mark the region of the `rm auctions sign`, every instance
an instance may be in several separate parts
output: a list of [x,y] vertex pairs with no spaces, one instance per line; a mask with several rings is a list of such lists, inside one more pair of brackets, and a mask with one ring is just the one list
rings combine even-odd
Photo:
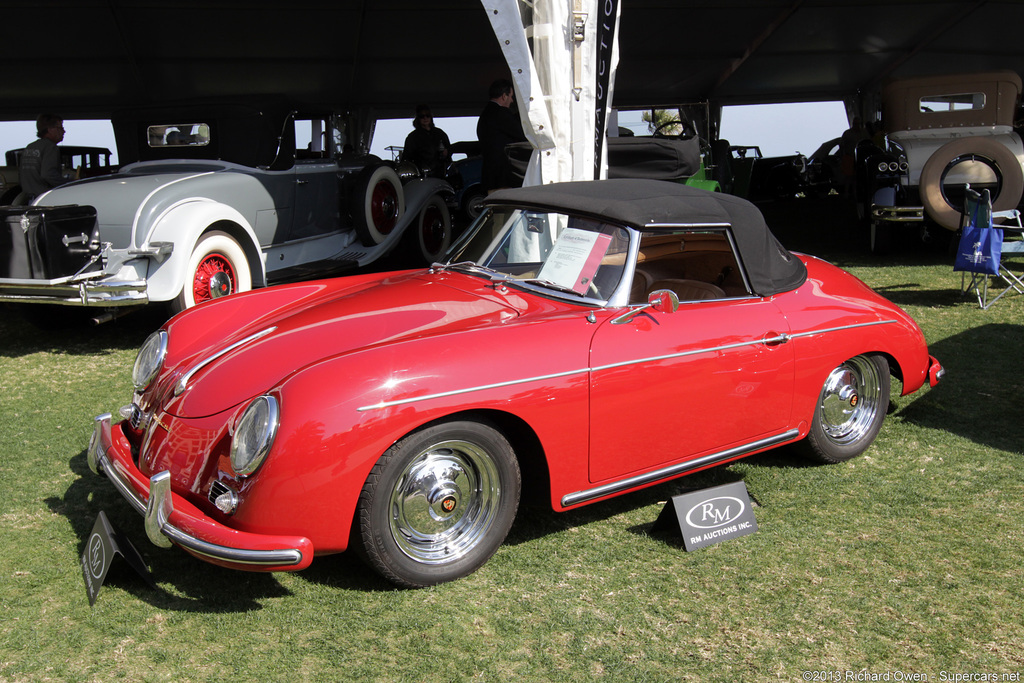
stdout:
[[740,481],[673,497],[664,509],[655,525],[660,527],[671,518],[675,517],[684,540],[685,549],[689,551],[756,532],[757,526],[748,492],[744,482]]

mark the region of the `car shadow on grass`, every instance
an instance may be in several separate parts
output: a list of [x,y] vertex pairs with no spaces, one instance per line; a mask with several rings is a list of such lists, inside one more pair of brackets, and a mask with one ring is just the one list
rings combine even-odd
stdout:
[[[682,545],[682,539],[677,532],[653,529],[662,508],[675,496],[744,480],[744,473],[727,465],[721,465],[606,500],[564,512],[555,512],[547,501],[532,501],[521,506],[515,522],[505,542],[508,546],[527,543],[549,535],[603,521],[650,506],[657,506],[657,510],[651,514],[648,522],[631,525],[627,531],[663,542]],[[812,467],[816,464],[799,456],[786,445],[738,460],[752,467]]]
[[[117,587],[158,608],[186,612],[221,613],[247,612],[261,608],[261,600],[291,595],[273,573],[240,571],[217,566],[194,557],[176,546],[168,549],[158,548],[149,541],[144,530],[144,521],[119,494],[104,476],[95,474],[88,468],[86,451],[70,459],[69,468],[78,476],[61,498],[51,497],[45,501],[52,512],[67,518],[78,540],[77,549],[80,557],[100,511],[104,512],[111,524],[132,543],[142,556],[158,587],[152,588],[120,558],[113,564],[104,585]],[[310,582],[343,590],[362,592],[391,591],[396,587],[378,575],[357,557],[354,551],[315,558],[310,567],[295,574]]]
[[1020,397],[1024,390],[1024,325],[993,323],[978,326],[931,344],[930,351],[944,366],[946,375],[939,385],[897,412],[899,418],[918,426],[950,433],[984,446],[1011,452],[1020,452],[1024,441],[1024,423],[1021,419]]
[[34,305],[32,310],[39,309],[35,314],[53,312],[54,318],[71,315],[74,319],[55,320],[53,326],[39,326],[29,321],[17,306],[9,304],[0,304],[0,357],[15,358],[41,352],[48,352],[75,355],[101,355],[112,350],[125,350],[139,348],[148,335],[160,327],[167,319],[166,310],[157,306],[151,306],[106,323],[95,325],[83,317],[89,311],[59,306]]
[[85,450],[69,460],[69,467],[78,477],[69,486],[62,497],[51,497],[44,500],[51,512],[66,517],[77,540],[78,557],[83,553],[99,512],[103,511],[110,522],[140,553],[156,584],[155,589],[132,570],[124,558],[114,558],[103,587],[120,589],[157,608],[185,612],[218,613],[242,613],[261,609],[261,600],[288,595],[289,591],[280,584],[273,574],[235,571],[209,564],[191,556],[179,548],[160,549],[148,542],[143,529],[143,520],[114,489],[104,476],[95,474],[88,468]]

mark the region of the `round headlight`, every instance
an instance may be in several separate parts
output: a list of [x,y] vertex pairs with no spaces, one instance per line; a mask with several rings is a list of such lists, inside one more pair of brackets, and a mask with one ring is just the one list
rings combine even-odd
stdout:
[[883,161],[882,161],[878,163],[878,168],[879,172],[886,172],[888,168],[888,166],[887,162]]
[[888,167],[890,172],[896,172],[898,169],[898,163],[894,161],[893,161],[889,163]]
[[253,473],[262,463],[269,452],[275,438],[279,422],[279,409],[277,399],[264,395],[253,400],[243,412],[235,427],[230,452],[231,465],[237,475],[244,476]]
[[148,337],[138,352],[133,368],[132,379],[134,388],[140,392],[149,386],[161,368],[165,358],[167,349],[167,332],[159,330]]

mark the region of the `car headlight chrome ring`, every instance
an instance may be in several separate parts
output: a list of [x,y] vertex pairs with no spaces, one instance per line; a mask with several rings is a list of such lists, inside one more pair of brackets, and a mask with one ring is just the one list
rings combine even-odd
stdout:
[[167,333],[163,330],[159,330],[150,335],[143,344],[138,353],[133,367],[132,376],[133,385],[138,392],[145,390],[152,382],[162,367],[167,351]]
[[257,470],[265,459],[274,442],[279,424],[279,402],[272,396],[264,395],[256,398],[247,406],[236,423],[230,449],[230,459],[232,468],[236,474],[243,477],[251,474]]

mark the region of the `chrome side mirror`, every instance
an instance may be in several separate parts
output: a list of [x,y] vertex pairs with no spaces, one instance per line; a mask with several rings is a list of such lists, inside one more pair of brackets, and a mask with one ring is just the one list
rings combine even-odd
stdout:
[[625,313],[613,319],[610,324],[624,324],[630,321],[641,312],[651,309],[663,313],[674,313],[679,308],[679,300],[678,296],[674,291],[667,289],[659,289],[650,293],[648,297],[648,303],[631,309]]
[[678,296],[674,291],[667,289],[660,289],[650,292],[648,299],[648,306],[659,312],[668,313],[674,313],[678,308],[680,303]]

